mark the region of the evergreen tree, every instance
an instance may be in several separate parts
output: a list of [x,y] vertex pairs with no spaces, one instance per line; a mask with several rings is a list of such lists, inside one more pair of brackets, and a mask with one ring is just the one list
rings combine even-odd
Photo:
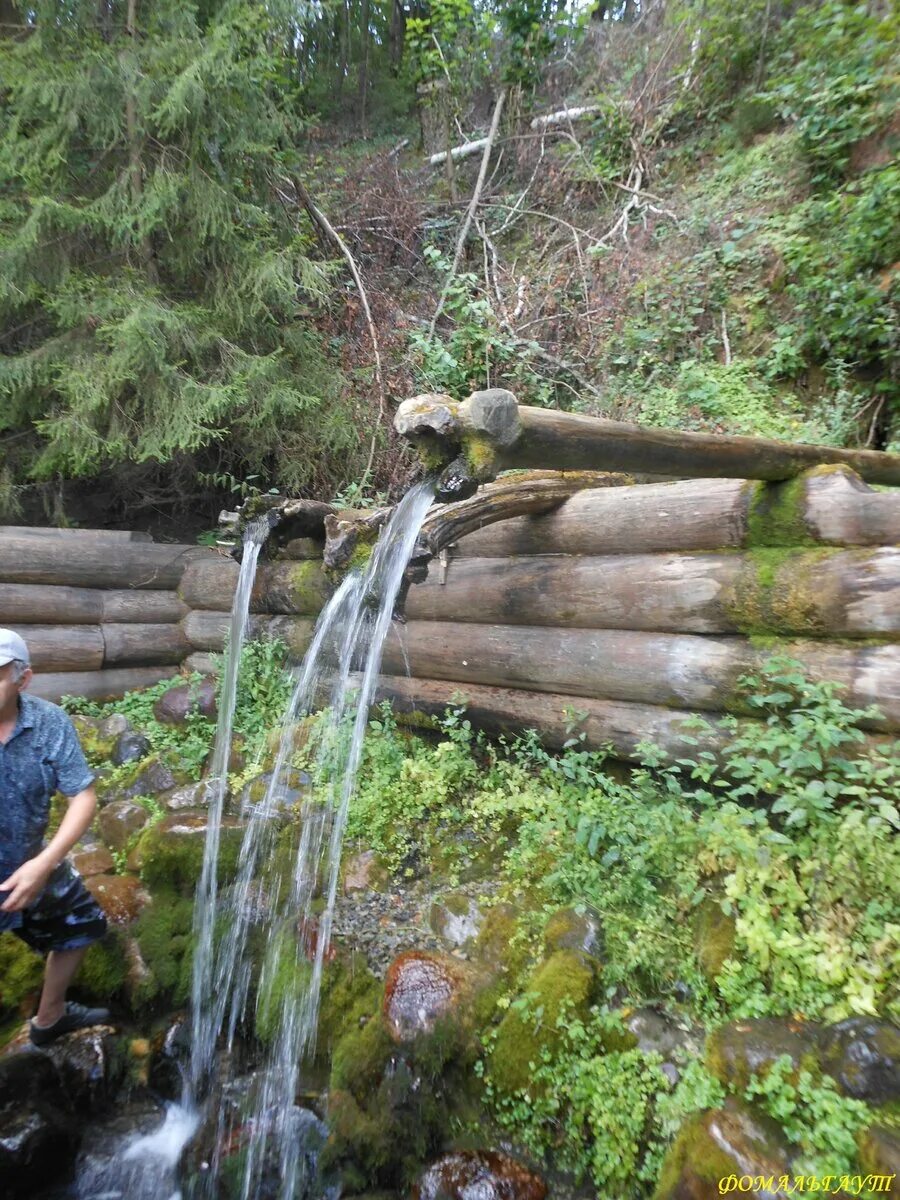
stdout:
[[297,32],[288,8],[242,0],[204,0],[197,6],[174,0],[45,0],[17,11],[6,1],[0,39],[0,498],[16,482],[89,477],[121,463],[160,463],[181,488],[196,471],[257,472],[290,489],[322,481],[322,458],[329,454],[342,478],[364,455],[357,430],[339,403],[341,376],[328,362],[310,315],[329,292],[329,268],[313,262],[291,181],[301,123],[297,82],[286,73]]

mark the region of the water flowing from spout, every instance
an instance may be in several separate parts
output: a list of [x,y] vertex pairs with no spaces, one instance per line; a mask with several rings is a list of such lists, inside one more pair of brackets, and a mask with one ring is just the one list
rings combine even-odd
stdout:
[[226,795],[241,654],[248,628],[250,601],[260,552],[270,528],[267,518],[261,517],[246,528],[244,536],[244,548],[237,587],[233,603],[220,692],[218,721],[210,775],[207,832],[201,875],[197,890],[194,912],[195,955],[193,965],[191,1015],[191,1056],[185,1083],[185,1105],[193,1108],[208,1083],[213,1066],[220,1023],[209,1010],[217,1003],[213,986],[215,974],[215,949],[214,942],[218,895],[218,863],[223,815]]

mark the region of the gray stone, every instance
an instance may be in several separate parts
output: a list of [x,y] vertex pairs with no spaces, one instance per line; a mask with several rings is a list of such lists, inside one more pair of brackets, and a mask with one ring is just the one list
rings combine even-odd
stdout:
[[484,916],[476,902],[462,893],[449,893],[432,905],[430,916],[430,926],[434,933],[452,948],[461,948],[471,945],[477,937],[484,923]]
[[114,765],[120,766],[130,762],[137,761],[145,757],[150,753],[151,745],[145,735],[131,731],[124,731],[117,738],[112,753],[111,758]]
[[145,826],[149,819],[149,813],[142,805],[132,800],[118,800],[107,805],[100,811],[99,822],[100,831],[106,843],[112,850],[125,850],[133,836]]
[[100,720],[98,726],[98,731],[103,738],[114,738],[130,730],[130,724],[127,718],[122,714],[118,713],[114,713]]
[[900,1099],[900,1028],[890,1022],[874,1018],[858,1016],[849,1018],[824,1030],[820,1039],[823,1069],[834,1077],[843,1093],[854,1098],[877,1104]]

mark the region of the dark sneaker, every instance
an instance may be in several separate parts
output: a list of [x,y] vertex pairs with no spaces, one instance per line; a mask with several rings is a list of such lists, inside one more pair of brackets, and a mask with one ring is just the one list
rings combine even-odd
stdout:
[[29,1035],[31,1043],[36,1046],[45,1046],[65,1035],[79,1029],[107,1023],[110,1017],[109,1010],[101,1008],[89,1008],[74,1002],[67,1002],[64,1014],[50,1027],[42,1027],[35,1024],[34,1019],[30,1023]]

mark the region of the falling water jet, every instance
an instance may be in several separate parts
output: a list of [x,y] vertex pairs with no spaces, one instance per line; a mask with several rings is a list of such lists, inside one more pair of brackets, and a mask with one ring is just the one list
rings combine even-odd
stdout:
[[[278,995],[278,972],[305,970],[303,990],[285,990],[276,1032],[261,1077],[249,1123],[255,1134],[247,1144],[241,1193],[242,1200],[256,1200],[264,1182],[275,1182],[278,1200],[296,1200],[305,1184],[304,1144],[296,1135],[296,1098],[302,1059],[314,1051],[323,969],[330,943],[346,815],[362,755],[363,743],[386,640],[405,569],[434,492],[431,484],[422,484],[408,492],[383,529],[365,571],[348,575],[319,617],[312,644],[299,671],[266,797],[247,819],[239,878],[232,893],[232,925],[220,963],[217,986],[232,989],[230,1034],[239,1018],[238,1001],[244,1001],[233,989],[248,951],[248,925],[238,918],[275,844],[274,816],[292,751],[295,721],[315,707],[317,697],[327,688],[330,698],[316,772],[324,793],[306,807],[290,879],[275,877],[269,881],[274,904],[257,996]],[[320,877],[324,887],[324,909],[316,920],[314,909]],[[211,1185],[220,1164],[210,1164]]]

